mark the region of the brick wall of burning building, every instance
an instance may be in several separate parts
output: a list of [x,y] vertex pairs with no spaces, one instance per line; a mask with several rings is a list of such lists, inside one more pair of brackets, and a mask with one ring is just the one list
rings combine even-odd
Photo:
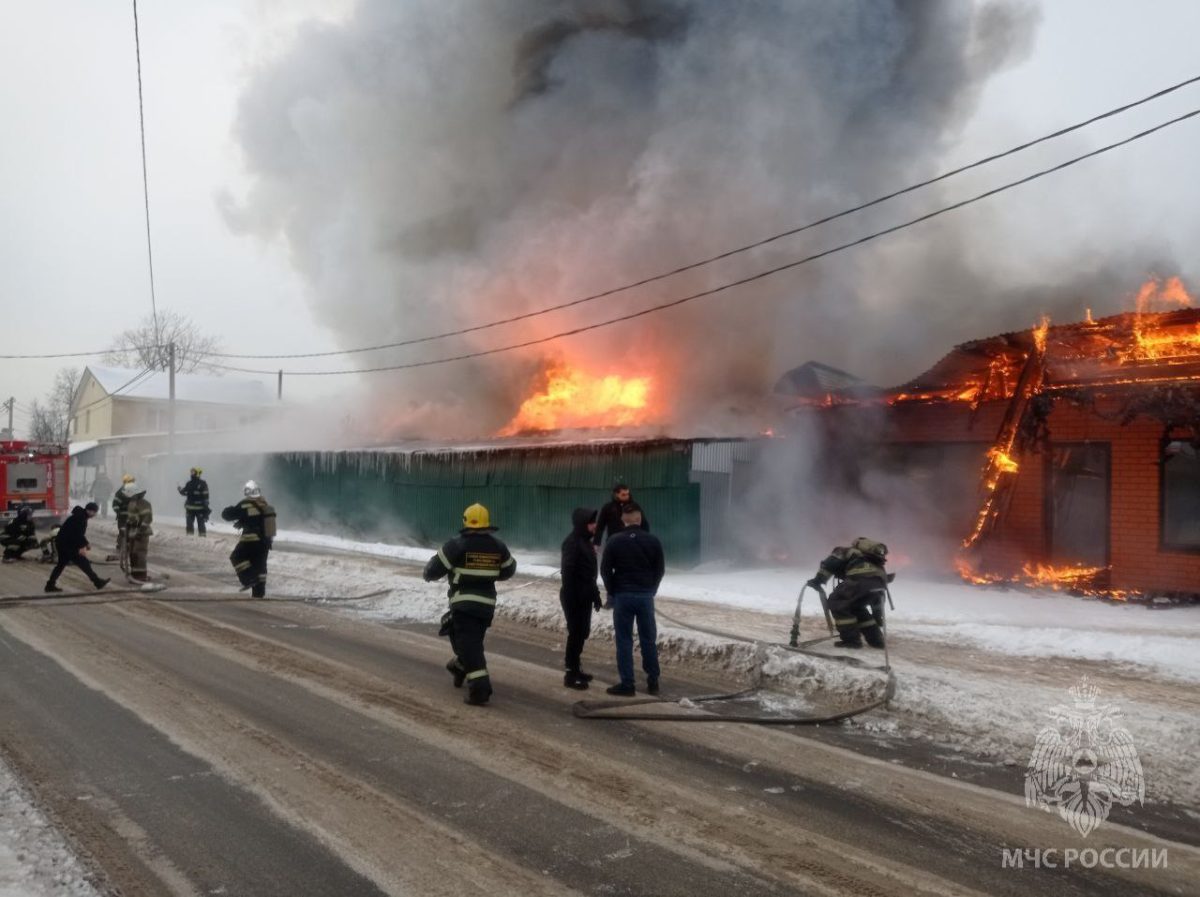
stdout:
[[1140,305],[1137,312],[1053,327],[1048,324],[960,345],[926,373],[895,389],[833,393],[801,412],[823,414],[825,431],[834,444],[851,439],[872,444],[868,464],[887,459],[893,470],[921,456],[939,458],[940,470],[923,484],[933,504],[944,507],[941,535],[963,576],[974,581],[1019,581],[1123,597],[1132,593],[1200,593],[1200,308],[1153,314]]

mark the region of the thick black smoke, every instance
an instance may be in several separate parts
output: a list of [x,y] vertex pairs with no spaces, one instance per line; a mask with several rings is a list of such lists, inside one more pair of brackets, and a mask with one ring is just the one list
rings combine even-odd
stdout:
[[[1023,5],[952,0],[696,0],[504,0],[363,0],[343,23],[302,28],[290,50],[256,73],[242,98],[236,131],[253,183],[246,198],[226,210],[235,226],[269,237],[283,236],[312,288],[317,315],[347,347],[402,339],[483,322],[615,286],[789,228],[937,171],[942,152],[969,115],[987,78],[1027,50],[1037,16]],[[907,378],[946,349],[951,326],[929,311],[930,260],[953,252],[954,241],[904,243],[904,293],[880,302],[877,251],[857,251],[673,310],[541,347],[372,381],[394,410],[393,429],[430,435],[492,432],[506,421],[545,360],[560,356],[600,373],[656,373],[669,395],[674,430],[714,428],[756,406],[781,372],[814,356],[880,382]],[[519,324],[414,348],[351,358],[379,365],[431,358],[521,341],[631,311],[804,255],[892,219],[874,218],[822,230],[673,280]],[[886,334],[907,306],[924,311],[921,328]],[[944,259],[947,285],[971,286],[958,256]]]

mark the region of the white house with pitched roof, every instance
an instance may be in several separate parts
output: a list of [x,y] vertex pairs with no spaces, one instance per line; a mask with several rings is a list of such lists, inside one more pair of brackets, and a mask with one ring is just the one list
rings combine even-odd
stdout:
[[[170,414],[169,374],[163,371],[145,371],[90,365],[84,369],[70,407],[70,426],[73,490],[77,495],[88,495],[88,484],[100,473],[119,483],[122,472],[132,472],[142,457],[167,449]],[[175,428],[177,448],[184,449],[189,445],[210,444],[223,433],[233,432],[262,420],[277,404],[267,383],[255,380],[196,374],[175,374]]]

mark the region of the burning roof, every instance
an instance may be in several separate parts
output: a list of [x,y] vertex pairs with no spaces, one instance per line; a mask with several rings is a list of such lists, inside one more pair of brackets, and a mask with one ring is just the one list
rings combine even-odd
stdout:
[[[1049,326],[1045,331],[1045,368],[1042,391],[1084,386],[1137,386],[1200,381],[1200,308],[1158,313],[1131,312],[1070,324]],[[918,400],[959,400],[975,402],[1011,399],[1022,364],[1032,349],[1035,331],[1026,330],[963,343],[918,377],[884,393],[891,401]]]

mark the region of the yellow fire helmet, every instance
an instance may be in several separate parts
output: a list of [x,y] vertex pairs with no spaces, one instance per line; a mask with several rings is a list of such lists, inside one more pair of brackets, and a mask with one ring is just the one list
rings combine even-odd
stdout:
[[124,474],[122,477],[122,483],[125,484],[131,483],[135,481],[135,477],[130,474]]
[[490,515],[488,509],[481,504],[475,503],[465,509],[463,516],[464,529],[491,529],[490,520]]
[[198,467],[193,467],[189,470],[191,475],[198,476],[202,474],[202,469]]

